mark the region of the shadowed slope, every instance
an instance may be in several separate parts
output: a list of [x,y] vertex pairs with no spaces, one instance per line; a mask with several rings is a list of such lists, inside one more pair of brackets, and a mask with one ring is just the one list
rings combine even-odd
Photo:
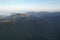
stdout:
[[[52,13],[50,14],[48,13],[48,14],[45,13],[45,14],[40,14],[39,12],[37,15],[30,15],[28,17],[18,17],[15,19],[16,20],[16,22],[12,22],[12,23],[4,23],[4,22],[0,23],[0,40],[60,40],[60,14],[59,13]],[[28,18],[29,20],[27,20]],[[47,14],[45,15],[45,14]],[[40,15],[39,14],[40,14]],[[40,16],[41,15],[41,16]]]

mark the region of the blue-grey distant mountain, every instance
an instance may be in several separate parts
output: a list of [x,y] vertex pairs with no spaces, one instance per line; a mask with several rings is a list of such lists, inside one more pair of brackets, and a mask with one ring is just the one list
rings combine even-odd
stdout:
[[[48,18],[53,16],[59,16],[60,15],[60,12],[27,12],[26,14],[16,13],[16,14],[11,13],[12,15],[9,16],[6,16],[6,17],[2,18],[0,20],[13,20],[13,19],[17,21],[17,20],[21,20],[22,18],[33,18],[35,20],[37,17],[39,20],[40,18]],[[27,14],[27,17],[26,17]],[[34,18],[35,18],[35,19]]]

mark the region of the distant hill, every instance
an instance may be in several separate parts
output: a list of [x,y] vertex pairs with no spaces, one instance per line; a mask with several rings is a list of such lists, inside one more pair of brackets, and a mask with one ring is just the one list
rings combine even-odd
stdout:
[[5,16],[5,17],[0,19],[1,20],[7,20],[11,21],[16,20],[14,21],[22,20],[22,18],[26,18],[28,21],[30,17],[31,18],[35,20],[38,19],[42,18],[42,19],[51,17],[54,16],[52,17],[56,16],[60,16],[60,12],[27,12],[26,14],[16,13],[17,14],[10,13],[13,14],[9,16]]
[[16,22],[16,19],[24,17],[27,17],[27,14],[23,14],[17,13],[15,14],[13,14],[9,16],[5,16],[5,17],[0,19],[0,21],[14,21],[15,20]]

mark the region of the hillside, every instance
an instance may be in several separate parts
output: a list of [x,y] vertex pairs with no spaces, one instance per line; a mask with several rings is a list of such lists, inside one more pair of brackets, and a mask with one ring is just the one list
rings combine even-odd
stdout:
[[[4,22],[0,22],[0,40],[60,40],[60,35],[59,37],[60,33],[60,12],[47,13],[37,12],[34,14],[35,13],[29,14],[28,12],[28,16],[19,16],[17,14],[18,18],[17,16],[15,19],[17,21],[9,23]],[[11,20],[14,18],[12,17],[13,15],[7,17],[6,18],[6,19],[10,20]],[[17,15],[16,14],[14,15],[15,17]],[[5,20],[5,17],[4,19],[2,20]],[[20,15],[20,14],[19,13],[19,15]],[[35,15],[32,15],[33,14]]]

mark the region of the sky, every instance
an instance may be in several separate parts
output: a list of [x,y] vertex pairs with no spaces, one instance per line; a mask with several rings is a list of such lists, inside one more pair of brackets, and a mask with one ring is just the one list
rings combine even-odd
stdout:
[[7,11],[5,10],[10,11],[23,11],[21,10],[26,11],[60,11],[60,0],[0,0],[0,11]]

